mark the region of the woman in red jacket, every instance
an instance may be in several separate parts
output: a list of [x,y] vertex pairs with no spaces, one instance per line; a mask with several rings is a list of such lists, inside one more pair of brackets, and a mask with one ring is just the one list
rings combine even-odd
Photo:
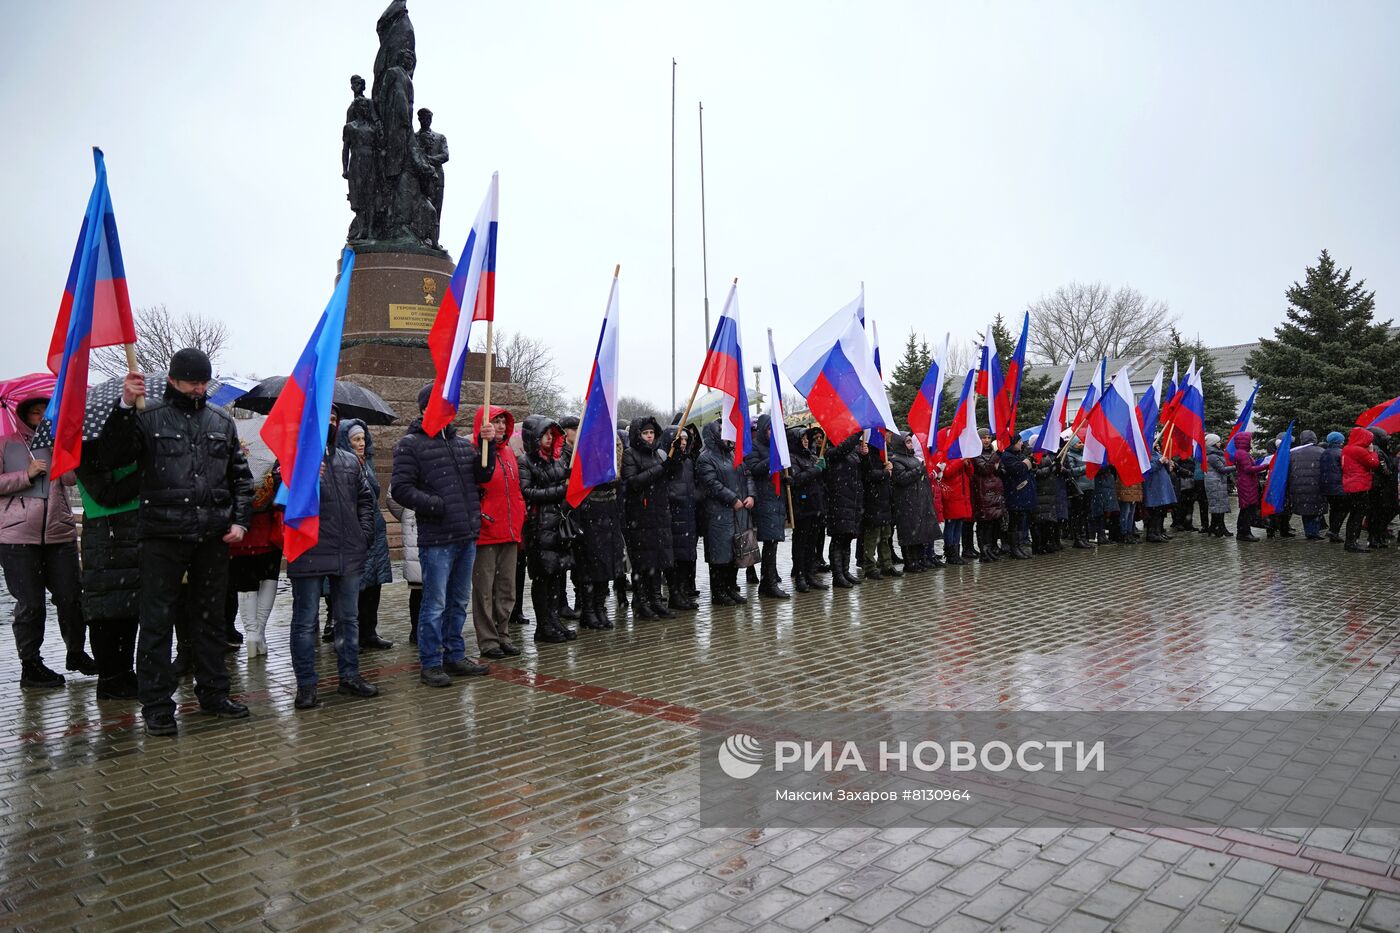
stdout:
[[[525,503],[521,492],[519,467],[516,455],[509,442],[514,430],[514,418],[506,409],[492,406],[489,418],[496,428],[495,442],[497,466],[488,482],[480,486],[481,527],[472,582],[472,614],[481,657],[497,660],[522,653],[508,638],[508,623],[516,604],[516,570],[525,516]],[[476,413],[473,432],[479,446],[485,409],[479,408]]]
[[947,565],[956,566],[965,564],[962,554],[964,524],[972,519],[972,503],[970,481],[973,462],[969,459],[959,459],[947,462],[935,468],[942,505],[944,556]]
[[1380,463],[1379,454],[1373,449],[1374,435],[1365,427],[1353,427],[1341,455],[1342,485],[1347,510],[1345,551],[1365,553],[1367,549],[1358,544],[1362,522],[1368,511],[1373,475]]

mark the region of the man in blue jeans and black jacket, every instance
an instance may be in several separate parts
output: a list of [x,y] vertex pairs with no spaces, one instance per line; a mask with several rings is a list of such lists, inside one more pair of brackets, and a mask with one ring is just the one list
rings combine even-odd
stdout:
[[[391,493],[393,499],[416,513],[423,592],[418,631],[422,683],[434,687],[450,686],[450,677],[488,673],[489,667],[466,660],[463,630],[469,606],[476,545],[481,523],[479,485],[489,481],[495,469],[495,425],[484,422],[479,437],[486,446],[485,466],[480,450],[450,425],[432,437],[424,432],[421,415],[394,448]],[[427,408],[433,386],[426,385],[416,399],[421,412]]]

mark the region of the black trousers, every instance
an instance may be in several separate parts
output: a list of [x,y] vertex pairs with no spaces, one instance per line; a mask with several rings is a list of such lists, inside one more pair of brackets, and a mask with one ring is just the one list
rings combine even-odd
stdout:
[[1355,544],[1359,539],[1363,522],[1367,517],[1370,504],[1370,491],[1347,494],[1346,543]]
[[1257,504],[1241,508],[1237,516],[1236,525],[1236,537],[1252,535],[1252,529],[1260,525],[1260,508]]
[[361,587],[358,597],[358,626],[359,640],[361,644],[368,638],[377,637],[377,629],[379,618],[379,610],[382,587],[381,583]]
[[1350,507],[1350,498],[1345,494],[1332,496],[1327,496],[1328,508],[1328,526],[1330,534],[1339,535],[1346,522]]
[[81,606],[81,581],[78,546],[76,541],[58,544],[0,544],[0,563],[8,590],[15,601],[13,627],[18,657],[24,663],[40,663],[47,611],[45,593],[51,594],[58,616],[59,631],[70,655],[84,650],[85,630]]
[[141,575],[142,583],[136,665],[139,695],[145,716],[176,711],[173,695],[178,684],[171,661],[172,638],[182,603],[182,581],[187,577],[184,604],[192,642],[188,647],[196,666],[196,695],[204,706],[228,697],[229,680],[224,658],[224,603],[229,561],[227,545],[217,537],[197,542],[152,538],[141,542]]

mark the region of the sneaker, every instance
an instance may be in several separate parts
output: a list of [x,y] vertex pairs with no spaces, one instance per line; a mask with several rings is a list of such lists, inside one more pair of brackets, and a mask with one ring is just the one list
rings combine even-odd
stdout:
[[442,667],[430,667],[422,670],[420,674],[420,681],[425,685],[432,687],[447,687],[451,685],[451,678],[446,675]]
[[217,701],[207,704],[201,703],[200,708],[201,713],[225,719],[240,719],[249,717],[250,712],[248,707],[229,698],[225,697]]
[[319,699],[316,685],[308,685],[304,686],[298,686],[293,706],[297,709],[311,709],[319,707],[321,703]]
[[379,695],[379,689],[365,680],[362,676],[356,676],[342,680],[337,687],[338,694],[364,698],[373,697]]
[[62,687],[65,682],[65,677],[50,669],[40,661],[22,663],[20,686],[26,688],[51,689]]
[[464,659],[460,661],[448,661],[444,663],[443,669],[447,674],[455,676],[466,676],[483,675],[489,673],[489,666],[473,663]]
[[144,723],[146,734],[153,736],[165,736],[170,737],[177,736],[179,731],[175,716],[171,713],[156,713],[145,717]]

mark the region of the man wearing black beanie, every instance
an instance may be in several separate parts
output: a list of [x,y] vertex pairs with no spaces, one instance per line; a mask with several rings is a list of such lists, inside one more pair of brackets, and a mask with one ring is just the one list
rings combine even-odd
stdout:
[[147,394],[143,375],[132,373],[124,380],[121,404],[111,412],[98,440],[103,461],[114,464],[136,463],[140,477],[141,599],[136,664],[138,690],[148,735],[177,736],[173,694],[178,683],[171,661],[171,642],[183,580],[188,577],[194,630],[197,693],[201,712],[223,718],[247,718],[248,707],[229,699],[229,679],[224,660],[224,604],[229,562],[228,546],[241,540],[251,518],[252,481],[232,417],[224,408],[207,406],[206,392],[211,376],[211,362],[199,349],[185,348],[172,356],[162,398],[139,409],[134,406]]

